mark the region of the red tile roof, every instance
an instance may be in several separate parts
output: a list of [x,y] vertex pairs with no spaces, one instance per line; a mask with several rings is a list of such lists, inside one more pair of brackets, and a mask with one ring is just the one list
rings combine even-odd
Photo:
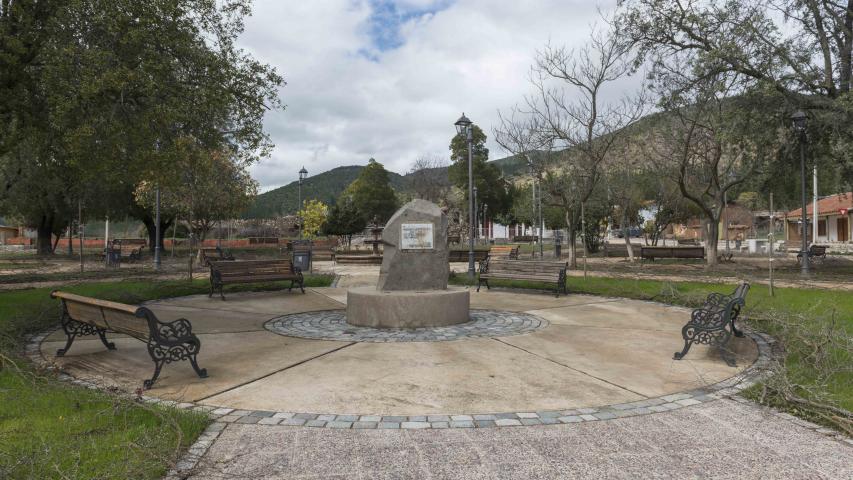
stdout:
[[[829,196],[818,200],[818,215],[831,214],[839,214],[840,210],[846,209],[853,212],[853,191]],[[801,215],[801,207],[787,213],[788,216],[797,217]],[[810,198],[806,209],[807,215],[813,215],[813,203]]]

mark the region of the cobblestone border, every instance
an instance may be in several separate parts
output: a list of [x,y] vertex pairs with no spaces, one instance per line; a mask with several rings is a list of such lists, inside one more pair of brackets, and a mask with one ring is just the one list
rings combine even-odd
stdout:
[[528,313],[485,309],[471,309],[470,314],[470,321],[455,325],[406,329],[383,329],[350,325],[346,321],[346,310],[341,309],[294,313],[280,316],[267,321],[263,327],[268,331],[280,335],[318,340],[385,343],[390,342],[425,342],[448,341],[476,338],[504,337],[530,333],[548,327],[551,323],[544,318]]

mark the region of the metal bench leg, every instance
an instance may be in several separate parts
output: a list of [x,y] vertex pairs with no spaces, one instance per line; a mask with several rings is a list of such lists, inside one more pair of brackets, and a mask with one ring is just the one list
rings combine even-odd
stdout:
[[98,328],[97,333],[98,334],[100,339],[105,346],[108,350],[115,350],[116,348],[115,344],[112,342],[107,341],[106,337],[105,336],[106,331],[103,329],[99,329]]
[[684,341],[685,343],[683,349],[679,352],[675,352],[673,358],[675,360],[680,360],[684,358],[684,357],[689,351],[693,343],[693,339],[685,339]]
[[151,388],[156,381],[160,374],[162,367],[165,363],[165,359],[163,360],[155,360],[155,370],[151,379],[144,380],[143,385],[143,389],[147,390]]
[[292,292],[292,287],[293,289],[294,283],[296,281],[292,280],[291,279],[291,283],[289,289],[288,287],[288,292]]
[[56,356],[60,357],[65,355],[65,354],[70,348],[76,336],[76,334],[72,333],[67,333],[67,341],[65,347],[57,350],[56,355]]
[[219,291],[221,299],[222,300],[224,301],[225,300],[224,293],[224,284],[220,283],[219,286]]
[[194,354],[189,357],[189,360],[194,370],[200,378],[208,378],[207,370],[199,368],[197,361],[197,356],[198,355]]

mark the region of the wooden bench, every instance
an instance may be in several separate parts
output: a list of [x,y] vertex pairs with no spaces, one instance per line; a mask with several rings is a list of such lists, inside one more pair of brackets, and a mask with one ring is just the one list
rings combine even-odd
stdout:
[[[826,254],[828,247],[824,245],[818,245],[812,244],[809,248],[807,252],[808,257],[810,262],[814,261],[818,261],[823,262],[826,258]],[[802,252],[797,252],[797,259],[798,263],[802,262]]]
[[311,245],[312,257],[313,260],[328,260],[335,261],[335,249],[337,246],[337,241],[331,240],[314,240]]
[[147,241],[144,239],[113,239],[113,248],[119,247],[121,254],[121,259],[125,259],[130,263],[141,260],[142,256],[142,252],[147,246]]
[[[448,251],[448,262],[469,262],[469,250],[464,250],[453,249]],[[489,257],[489,251],[483,250],[474,250],[474,258],[475,262],[481,262]]]
[[493,246],[489,249],[488,256],[491,258],[505,257],[511,259],[518,259],[519,247],[517,246],[514,247],[509,245],[501,245],[497,246]]
[[[629,257],[628,252],[627,245],[623,243],[604,243],[601,250],[604,257]],[[632,243],[633,252],[635,256],[638,256],[642,247],[640,244]]]
[[515,236],[513,239],[514,242],[525,243],[534,243],[538,241],[538,235],[522,235],[518,236]]
[[712,345],[721,349],[723,358],[729,366],[737,366],[733,357],[725,348],[732,335],[743,338],[743,332],[736,327],[736,321],[741,310],[745,305],[745,299],[750,287],[748,283],[744,282],[738,286],[732,294],[726,295],[712,292],[706,299],[702,307],[692,311],[691,318],[682,329],[682,336],[685,342],[682,351],[675,353],[673,357],[676,361],[682,359],[688,352],[693,343]]
[[61,326],[67,337],[66,347],[57,350],[56,355],[60,357],[66,354],[77,336],[90,335],[97,335],[108,350],[116,350],[115,344],[106,340],[106,331],[124,334],[146,343],[149,354],[156,367],[153,376],[143,382],[143,389],[149,389],[157,379],[164,364],[188,359],[199,377],[207,378],[207,370],[198,368],[197,357],[200,350],[200,341],[192,332],[192,324],[186,319],[181,319],[171,322],[161,322],[149,308],[141,307],[97,299],[59,291],[53,291],[50,296],[61,301]]
[[291,259],[279,259],[275,260],[222,261],[210,262],[210,298],[217,288],[223,301],[225,300],[223,289],[224,285],[234,283],[254,283],[258,282],[290,280],[291,284],[288,291],[292,291],[294,285],[298,286],[304,295],[304,280],[301,270],[293,265]]
[[199,264],[205,267],[210,266],[211,262],[224,261],[234,261],[235,259],[233,255],[229,251],[221,249],[220,247],[204,247],[199,249]]
[[461,236],[459,235],[448,235],[447,239],[447,243],[450,244],[459,244],[461,241]]
[[699,245],[699,241],[697,239],[693,238],[689,238],[687,239],[677,239],[677,245],[682,246],[697,246]]
[[521,280],[554,284],[557,297],[561,292],[567,295],[566,274],[568,266],[568,262],[513,260],[494,258],[488,258],[480,264],[479,277],[477,291],[479,291],[481,285],[485,284],[489,290],[489,279]]
[[666,246],[642,246],[640,252],[641,260],[649,259],[653,261],[657,258],[695,259],[705,259],[705,248],[701,246],[664,247]]

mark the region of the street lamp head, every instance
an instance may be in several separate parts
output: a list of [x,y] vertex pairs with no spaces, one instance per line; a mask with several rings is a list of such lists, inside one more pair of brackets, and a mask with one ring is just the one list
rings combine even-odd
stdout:
[[791,119],[794,130],[800,133],[805,132],[806,126],[807,117],[805,113],[801,111],[798,111],[791,115],[790,119]]
[[462,116],[455,122],[456,129],[458,134],[462,134],[465,133],[472,123],[471,120],[467,118],[463,112]]

